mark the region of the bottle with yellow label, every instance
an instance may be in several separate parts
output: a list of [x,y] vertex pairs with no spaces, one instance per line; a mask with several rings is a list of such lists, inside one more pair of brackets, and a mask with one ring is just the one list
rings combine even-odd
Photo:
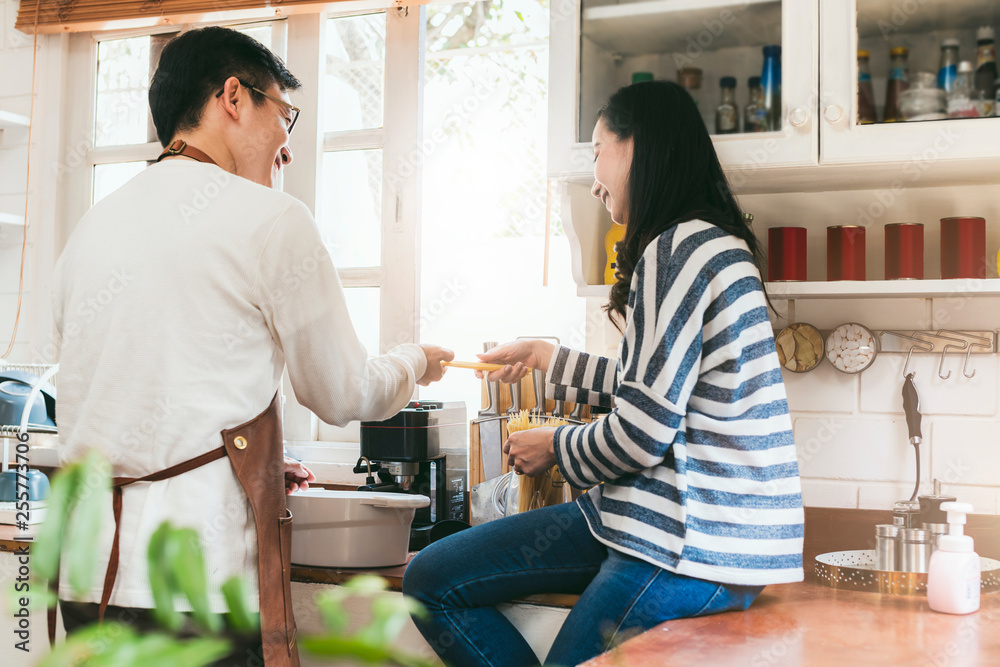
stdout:
[[605,237],[605,245],[607,256],[607,261],[605,271],[605,284],[610,285],[614,284],[616,280],[615,276],[617,253],[614,246],[619,242],[623,240],[626,229],[625,225],[620,225],[613,222],[611,228]]

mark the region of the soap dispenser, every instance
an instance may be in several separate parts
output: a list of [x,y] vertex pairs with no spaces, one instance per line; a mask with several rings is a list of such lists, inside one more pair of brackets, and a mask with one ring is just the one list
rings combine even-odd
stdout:
[[935,611],[954,614],[967,614],[978,610],[980,606],[981,566],[979,555],[975,553],[973,539],[964,534],[963,526],[966,522],[966,515],[974,509],[969,503],[947,502],[941,504],[940,509],[946,512],[949,529],[948,534],[939,536],[938,548],[931,557],[927,581],[927,595],[930,608]]

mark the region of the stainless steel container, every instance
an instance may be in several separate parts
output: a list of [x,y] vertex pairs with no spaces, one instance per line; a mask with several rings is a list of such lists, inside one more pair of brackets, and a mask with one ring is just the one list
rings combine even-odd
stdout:
[[920,504],[917,500],[911,501],[907,500],[905,501],[898,501],[894,503],[893,512],[893,524],[905,529],[915,528],[918,527],[918,519],[920,512]]
[[932,549],[932,537],[930,531],[916,528],[901,530],[902,538],[900,568],[902,572],[923,573],[927,572]]
[[882,571],[899,571],[899,539],[900,527],[894,524],[882,524],[876,526],[876,569]]

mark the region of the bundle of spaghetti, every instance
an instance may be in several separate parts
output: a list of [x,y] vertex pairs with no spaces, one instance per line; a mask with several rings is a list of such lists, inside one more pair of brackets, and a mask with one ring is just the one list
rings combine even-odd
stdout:
[[[565,479],[557,465],[544,473],[533,477],[523,475],[519,476],[518,503],[518,511],[520,512],[561,503],[565,501],[566,495]],[[508,433],[543,427],[556,427],[570,424],[566,420],[531,414],[529,410],[523,410],[518,413],[509,416],[507,420]]]

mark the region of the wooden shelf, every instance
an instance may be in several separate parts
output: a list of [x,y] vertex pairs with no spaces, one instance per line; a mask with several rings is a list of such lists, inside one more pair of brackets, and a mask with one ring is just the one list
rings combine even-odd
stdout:
[[931,279],[933,280],[859,281],[824,281],[788,283],[782,282],[766,282],[767,292],[772,299],[788,300],[802,298],[892,298],[896,297],[935,298],[955,296],[1000,296],[1000,279]]
[[[602,47],[622,56],[658,53],[683,52],[689,45],[688,40],[706,31],[711,38],[710,49],[744,46],[761,46],[780,42],[781,0],[746,0],[738,2],[731,0],[648,0],[585,9],[583,13],[582,34]],[[717,34],[709,28],[713,25],[721,26]],[[724,17],[723,12],[728,10],[731,14]]]

